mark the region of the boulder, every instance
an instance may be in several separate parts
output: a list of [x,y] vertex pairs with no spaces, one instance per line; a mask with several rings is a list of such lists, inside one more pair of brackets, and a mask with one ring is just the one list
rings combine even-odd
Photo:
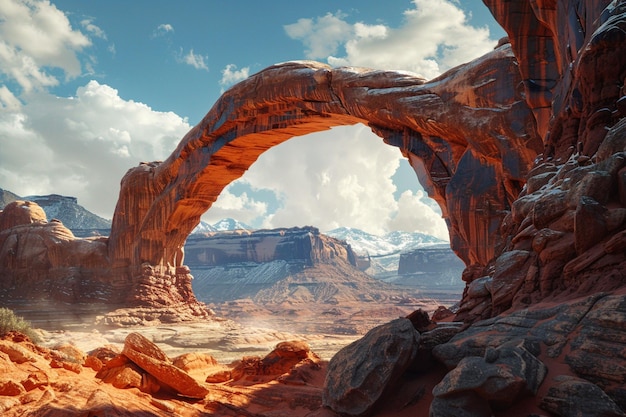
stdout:
[[143,336],[138,333],[132,333],[127,336],[122,353],[126,357],[147,373],[153,376],[163,386],[169,387],[180,395],[192,398],[204,398],[208,393],[208,389],[181,369],[173,365],[165,353],[153,343]]
[[353,416],[360,416],[369,412],[411,364],[415,356],[419,342],[419,334],[414,328],[410,320],[405,318],[399,318],[389,323],[377,327],[371,330],[362,338],[341,349],[331,360],[328,366],[323,393],[323,404],[338,413]]

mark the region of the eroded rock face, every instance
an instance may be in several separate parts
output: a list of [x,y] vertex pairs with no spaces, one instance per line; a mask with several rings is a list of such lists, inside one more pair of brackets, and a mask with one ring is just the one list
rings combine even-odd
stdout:
[[624,179],[626,170],[626,122],[624,81],[626,77],[626,5],[622,2],[601,1],[523,2],[484,1],[510,36],[512,47],[518,59],[528,105],[533,109],[538,133],[542,136],[544,148],[527,177],[526,185],[504,218],[498,232],[501,244],[488,268],[467,271],[463,278],[469,283],[457,318],[472,321],[493,316],[508,309],[520,309],[548,298],[564,299],[617,289],[624,285],[626,264]]

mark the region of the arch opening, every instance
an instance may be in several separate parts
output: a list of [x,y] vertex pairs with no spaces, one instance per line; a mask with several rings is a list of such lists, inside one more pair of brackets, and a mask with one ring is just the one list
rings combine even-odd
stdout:
[[[228,185],[201,219],[208,223],[214,223],[224,218],[232,217],[254,229],[312,225],[324,232],[341,227],[355,228],[378,236],[393,231],[419,232],[447,241],[449,237],[446,224],[435,201],[427,197],[409,162],[398,149],[386,144],[365,125],[335,127],[330,130],[293,138],[264,152],[242,177]],[[402,211],[413,210],[410,214]]]

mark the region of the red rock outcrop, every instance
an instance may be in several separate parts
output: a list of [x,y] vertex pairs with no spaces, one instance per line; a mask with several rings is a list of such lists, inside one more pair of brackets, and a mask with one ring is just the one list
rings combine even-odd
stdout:
[[13,299],[25,298],[36,299],[49,297],[54,300],[67,302],[108,301],[111,296],[109,273],[109,265],[106,238],[77,239],[61,222],[53,220],[48,223],[44,211],[35,203],[24,201],[16,201],[7,205],[0,213],[0,296]]
[[[207,355],[193,354],[182,355],[171,360],[154,344],[139,334],[128,335],[123,351],[134,357],[137,363],[123,353],[119,354],[110,349],[97,349],[86,356],[80,350],[68,345],[49,349],[35,345],[26,337],[18,333],[0,335],[0,414],[4,417],[41,416],[163,416],[200,416],[283,415],[304,416],[321,407],[322,385],[325,364],[302,342],[283,342],[259,362],[264,365],[238,380],[233,380],[230,375],[233,366],[220,365]],[[221,370],[228,377],[210,384],[204,382],[205,375],[215,375],[216,370]],[[98,372],[90,367],[96,361],[100,362]]]
[[565,299],[619,288],[626,283],[625,229],[626,211],[625,186],[626,152],[626,91],[623,86],[626,79],[626,7],[623,2],[599,2],[577,1],[521,3],[486,0],[486,3],[509,34],[514,52],[518,58],[528,104],[534,111],[538,131],[544,141],[544,150],[538,157],[532,170],[528,173],[526,185],[504,218],[499,231],[501,243],[487,268],[467,269],[464,278],[468,283],[458,318],[468,321],[489,317],[511,308],[520,309],[549,298]]

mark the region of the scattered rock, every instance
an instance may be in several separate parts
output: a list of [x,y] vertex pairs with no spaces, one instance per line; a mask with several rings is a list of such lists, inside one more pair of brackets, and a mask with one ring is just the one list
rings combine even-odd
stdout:
[[406,317],[411,321],[411,322],[416,330],[420,332],[428,331],[432,327],[433,323],[429,317],[428,313],[421,309],[419,309],[414,311]]
[[26,362],[36,362],[36,356],[30,351],[24,347],[16,343],[11,342],[4,340],[0,340],[0,352],[7,354],[10,360],[18,364]]

